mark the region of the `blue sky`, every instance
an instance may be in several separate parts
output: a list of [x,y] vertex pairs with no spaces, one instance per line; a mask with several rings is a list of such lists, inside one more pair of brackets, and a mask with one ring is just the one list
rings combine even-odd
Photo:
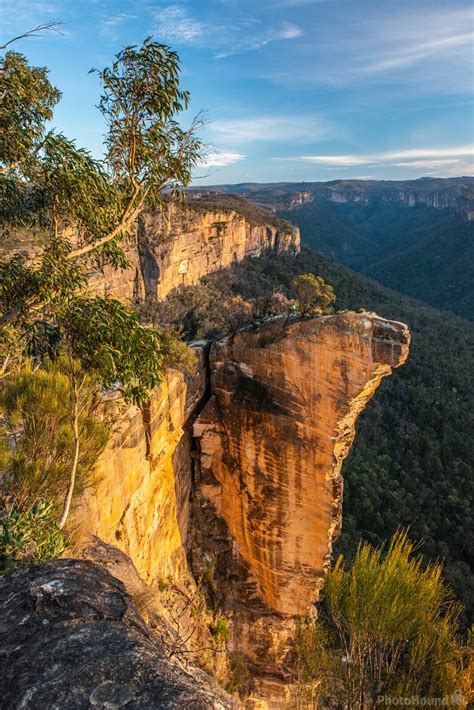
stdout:
[[425,175],[446,176],[473,174],[473,3],[469,0],[192,0],[186,1],[130,0],[0,0],[0,39],[6,39],[52,17],[63,21],[63,34],[26,40],[13,46],[36,64],[50,66],[52,81],[63,91],[63,98],[56,111],[54,125],[99,157],[101,153],[103,125],[96,106],[100,92],[98,81],[87,70],[108,65],[116,51],[126,44],[139,43],[149,34],[179,51],[182,64],[182,83],[192,94],[191,113],[182,119],[185,124],[199,109],[207,110],[208,124],[202,137],[214,147],[206,165],[196,173],[196,184],[253,181],[330,180],[349,177],[400,179]]

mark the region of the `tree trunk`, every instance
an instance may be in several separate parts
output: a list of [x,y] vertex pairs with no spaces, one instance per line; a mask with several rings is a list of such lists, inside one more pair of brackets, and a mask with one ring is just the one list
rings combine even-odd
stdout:
[[75,392],[73,421],[74,437],[74,455],[69,478],[69,484],[64,503],[62,515],[59,524],[59,528],[62,529],[66,523],[70,510],[74,490],[79,457],[80,445],[79,422],[77,392]]

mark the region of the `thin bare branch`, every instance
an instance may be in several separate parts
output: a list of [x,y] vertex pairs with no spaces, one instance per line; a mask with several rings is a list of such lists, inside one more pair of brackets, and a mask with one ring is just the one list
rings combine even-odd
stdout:
[[26,38],[35,37],[44,37],[45,32],[54,32],[62,35],[64,34],[60,28],[62,24],[62,22],[58,20],[50,20],[49,22],[41,24],[34,28],[9,40],[4,44],[0,46],[0,50],[3,50],[13,43]]

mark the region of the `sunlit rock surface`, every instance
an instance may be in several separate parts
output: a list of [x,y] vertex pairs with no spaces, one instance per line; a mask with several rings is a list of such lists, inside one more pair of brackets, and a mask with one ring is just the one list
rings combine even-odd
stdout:
[[[333,539],[340,531],[343,483],[340,469],[355,435],[355,421],[383,378],[407,359],[410,337],[406,326],[371,314],[348,313],[295,321],[276,320],[255,328],[249,328],[214,344],[210,356],[212,395],[193,427],[200,447],[200,493],[207,522],[200,525],[209,530],[213,513],[216,519],[214,536],[207,534],[202,546],[215,555],[223,572],[224,597],[234,616],[233,649],[249,658],[256,675],[261,677],[265,692],[286,674],[294,626],[291,620],[308,613],[318,595],[330,558]],[[214,541],[221,539],[225,529],[231,542],[227,547]]]
[[125,253],[129,263],[126,269],[118,270],[109,265],[99,267],[91,263],[89,278],[90,287],[95,293],[110,294],[123,298],[138,300],[153,297],[164,298],[174,288],[195,283],[202,277],[250,256],[258,256],[268,253],[294,252],[300,249],[300,237],[298,228],[254,207],[246,216],[236,209],[221,209],[197,203],[181,205],[167,203],[162,211],[148,211],[142,217],[137,229],[137,234],[125,245]]
[[148,585],[167,578],[189,585],[190,580],[207,580],[223,614],[230,620],[229,651],[244,658],[253,678],[255,700],[267,699],[270,707],[284,707],[285,686],[290,682],[294,632],[297,619],[307,614],[316,600],[331,558],[332,541],[340,530],[343,482],[340,468],[354,438],[356,419],[384,377],[404,362],[408,354],[409,334],[406,325],[368,313],[344,312],[336,315],[298,320],[275,319],[241,331],[207,347],[201,345],[194,376],[171,373],[154,396],[146,416],[132,408],[125,412],[98,463],[96,484],[82,495],[72,520],[82,524],[87,537],[93,535],[128,554]]

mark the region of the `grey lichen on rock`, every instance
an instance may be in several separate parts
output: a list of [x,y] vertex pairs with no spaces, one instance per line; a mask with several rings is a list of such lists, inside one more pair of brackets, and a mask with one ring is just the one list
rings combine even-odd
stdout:
[[169,655],[157,636],[147,627],[123,584],[104,569],[88,561],[70,559],[57,561],[34,567],[0,578],[0,687],[1,707],[6,710],[20,708],[40,710],[82,710],[88,708],[126,708],[130,710],[190,708],[197,710],[224,710],[235,707],[234,701],[222,691],[212,679],[196,667],[184,669]]

